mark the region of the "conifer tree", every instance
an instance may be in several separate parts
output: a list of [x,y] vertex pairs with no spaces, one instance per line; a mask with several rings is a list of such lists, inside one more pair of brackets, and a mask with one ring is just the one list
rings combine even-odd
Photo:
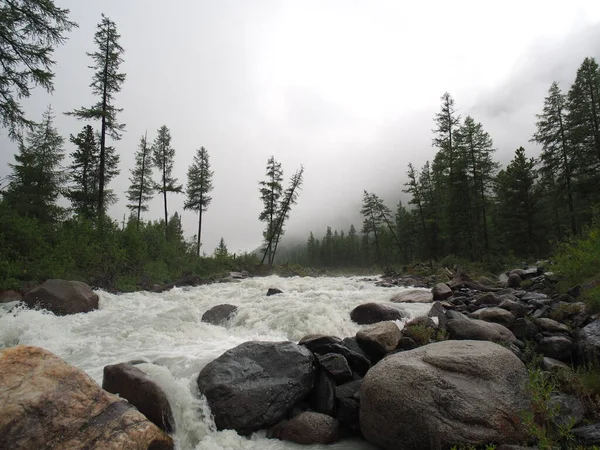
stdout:
[[0,4],[0,70],[0,92],[2,99],[0,103],[0,124],[8,130],[9,136],[13,139],[17,139],[23,126],[32,129],[36,124],[26,116],[18,99],[30,97],[32,88],[39,86],[52,93],[54,74],[51,69],[55,63],[52,57],[55,47],[66,42],[65,34],[78,25],[68,19],[70,10],[57,7],[53,0],[9,0]]
[[115,141],[119,140],[125,128],[124,124],[118,123],[116,115],[122,111],[114,106],[114,97],[120,90],[127,75],[119,72],[119,67],[123,61],[122,56],[124,51],[119,42],[120,36],[117,32],[115,23],[102,14],[102,19],[97,28],[94,39],[97,48],[95,52],[87,54],[92,58],[94,65],[90,67],[95,70],[90,87],[94,95],[99,97],[98,102],[90,107],[83,107],[67,113],[82,120],[100,120],[100,144],[98,186],[98,213],[101,219],[105,212],[106,198],[106,187],[109,177],[108,172],[117,172],[118,157],[114,157],[114,149],[108,149],[106,140],[107,134]]
[[154,142],[152,148],[154,166],[159,170],[160,182],[154,184],[155,190],[163,195],[165,228],[165,235],[168,239],[168,212],[167,193],[181,193],[184,186],[177,184],[178,180],[174,178],[172,174],[174,163],[175,150],[171,146],[171,135],[169,129],[164,125],[159,128]]
[[228,250],[223,237],[221,237],[218,247],[215,248],[214,255],[217,258],[227,258],[229,255]]
[[70,135],[70,142],[76,146],[75,151],[70,154],[72,162],[69,168],[69,172],[71,183],[65,194],[70,201],[76,214],[80,215],[90,220],[96,217],[96,210],[98,203],[97,190],[98,192],[98,158],[99,150],[92,126],[86,125],[77,136]]
[[283,177],[283,172],[280,164],[272,156],[267,160],[266,180],[259,182],[260,187],[261,200],[264,206],[262,211],[259,216],[259,220],[266,223],[265,229],[263,233],[263,237],[265,241],[265,246],[263,249],[263,264],[265,259],[271,260],[272,249],[269,244],[276,232],[276,226],[277,210],[283,189],[282,185]]
[[147,133],[140,138],[138,149],[135,155],[135,164],[131,171],[130,186],[127,192],[127,198],[130,203],[127,206],[136,217],[136,226],[139,230],[141,211],[148,211],[147,204],[154,195],[154,185],[152,181],[152,162],[151,147],[147,141]]
[[368,245],[370,235],[373,234],[377,261],[382,264],[382,256],[379,237],[379,229],[382,224],[382,220],[378,208],[378,199],[375,195],[370,193],[365,190],[363,193],[363,201],[361,211],[360,211],[364,218],[362,230],[361,231],[366,240],[366,244]]
[[196,153],[194,157],[194,163],[189,167],[187,176],[188,178],[186,192],[186,200],[184,204],[184,209],[189,210],[197,211],[199,215],[198,224],[197,247],[197,255],[200,256],[202,221],[202,215],[207,209],[212,199],[208,194],[213,188],[212,179],[213,173],[210,169],[209,156],[205,148],[201,147]]
[[25,140],[19,144],[19,153],[15,155],[15,163],[9,165],[13,171],[8,178],[9,183],[5,197],[8,203],[20,214],[38,219],[42,222],[52,222],[58,219],[61,209],[55,204],[62,191],[65,180],[64,171],[61,166],[64,155],[63,145],[64,141],[53,124],[54,117],[50,106],[43,115],[43,119],[41,123],[35,125],[28,133]]

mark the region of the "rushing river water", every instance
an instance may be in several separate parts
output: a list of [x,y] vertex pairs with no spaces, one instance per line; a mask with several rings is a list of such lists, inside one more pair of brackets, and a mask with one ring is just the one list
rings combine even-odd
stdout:
[[[265,438],[264,433],[257,433],[250,438],[239,437],[234,431],[217,432],[210,418],[209,408],[199,397],[196,385],[197,375],[204,366],[227,350],[247,340],[297,341],[306,334],[319,333],[335,335],[340,337],[353,336],[361,327],[350,321],[349,313],[354,307],[367,302],[385,302],[405,288],[382,288],[359,278],[282,278],[272,277],[247,279],[237,283],[216,284],[191,288],[177,288],[161,294],[144,292],[116,295],[100,292],[100,309],[94,312],[61,317],[41,311],[24,310],[8,313],[9,304],[0,309],[0,348],[22,344],[44,347],[68,362],[84,370],[101,385],[104,365],[141,359],[148,362],[138,366],[163,388],[172,406],[177,428],[174,436],[179,450],[200,449],[204,450],[349,449],[371,449],[365,442],[344,441],[332,446],[302,446]],[[201,323],[201,316],[210,308],[223,302],[239,306],[238,313],[227,328]],[[431,305],[401,304],[410,317],[425,314]],[[269,287],[279,287],[285,293],[269,297],[264,296]]]

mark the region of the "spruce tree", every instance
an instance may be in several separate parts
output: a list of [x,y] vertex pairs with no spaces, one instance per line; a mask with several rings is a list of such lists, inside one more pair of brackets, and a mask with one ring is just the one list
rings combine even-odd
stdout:
[[165,236],[168,237],[168,212],[167,193],[182,193],[183,186],[177,184],[178,180],[174,178],[172,174],[174,163],[175,150],[171,146],[171,135],[169,130],[164,124],[158,131],[152,149],[154,166],[159,170],[160,182],[154,184],[154,189],[163,195],[164,209],[165,231]]
[[99,150],[93,128],[87,124],[77,136],[70,135],[70,140],[76,147],[75,151],[70,154],[72,162],[69,168],[71,185],[66,192],[66,196],[70,201],[75,213],[91,220],[97,216],[98,196],[97,198],[98,186]]
[[223,237],[221,237],[218,247],[215,248],[214,255],[217,258],[227,258],[229,255],[228,250]]
[[131,171],[130,186],[127,192],[127,198],[130,203],[127,206],[136,217],[136,226],[139,230],[141,211],[148,211],[147,204],[154,195],[154,185],[152,181],[152,162],[151,147],[147,141],[147,133],[140,138],[138,149],[135,155],[135,164]]
[[64,187],[65,175],[61,163],[64,157],[64,141],[53,124],[54,117],[50,106],[43,115],[42,123],[37,124],[28,132],[25,140],[20,143],[19,153],[15,155],[15,163],[9,165],[13,172],[8,176],[9,185],[4,195],[8,203],[20,214],[37,219],[43,223],[53,222],[57,220],[61,211],[56,202]]
[[283,172],[280,164],[272,156],[267,160],[266,180],[259,182],[260,187],[261,200],[263,203],[263,210],[259,216],[259,220],[267,223],[263,232],[263,237],[265,241],[265,245],[263,249],[263,256],[262,263],[267,258],[271,260],[272,249],[269,245],[273,238],[276,232],[276,223],[279,200],[282,194],[283,189],[282,185],[283,177]]
[[199,216],[198,221],[197,248],[197,255],[200,256],[202,221],[202,215],[207,209],[212,199],[208,194],[213,188],[212,177],[214,173],[210,170],[209,155],[205,148],[201,147],[196,153],[194,157],[194,163],[189,167],[187,177],[188,178],[186,190],[186,200],[184,204],[184,209],[189,210],[197,211]]
[[119,159],[107,153],[114,153],[114,149],[107,150],[107,144],[106,140],[107,134],[115,141],[120,139],[126,125],[117,122],[117,114],[123,110],[114,107],[114,97],[120,90],[127,75],[119,72],[119,67],[123,61],[122,56],[124,51],[119,42],[120,36],[117,32],[115,23],[102,14],[102,19],[97,28],[94,39],[97,49],[94,53],[87,53],[92,59],[94,64],[90,67],[95,70],[90,87],[94,95],[99,97],[98,102],[90,107],[83,107],[67,113],[82,120],[101,120],[100,133],[99,175],[98,192],[98,213],[101,218],[105,214],[106,194],[106,187],[109,177],[107,172],[118,172],[116,165]]
[[68,19],[70,10],[57,7],[53,0],[5,0],[0,5],[0,91],[2,98],[0,102],[0,124],[8,130],[9,136],[13,139],[18,139],[22,127],[33,128],[36,124],[27,118],[18,99],[30,97],[32,88],[39,86],[52,93],[54,74],[51,69],[55,63],[52,57],[55,47],[66,42],[65,34],[78,25]]
[[380,227],[383,222],[377,205],[378,199],[376,195],[370,193],[365,190],[363,193],[363,199],[361,211],[360,211],[364,218],[361,232],[363,233],[363,238],[367,248],[368,248],[369,236],[372,234],[374,238],[377,262],[381,264],[382,262],[382,255],[379,236],[380,232]]

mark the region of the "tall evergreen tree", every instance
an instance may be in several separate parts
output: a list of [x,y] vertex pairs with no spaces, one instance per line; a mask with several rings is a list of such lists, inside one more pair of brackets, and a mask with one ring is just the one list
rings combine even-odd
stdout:
[[370,235],[372,234],[374,238],[375,247],[377,262],[382,263],[382,255],[379,236],[380,232],[380,228],[383,222],[378,209],[378,199],[376,195],[368,192],[365,190],[363,193],[363,199],[361,211],[360,211],[364,218],[362,230],[361,231],[366,238],[366,243],[368,244]]
[[70,135],[70,140],[76,147],[75,151],[70,154],[72,161],[69,170],[71,185],[66,192],[66,197],[70,200],[76,214],[81,215],[90,220],[96,217],[98,184],[98,156],[99,151],[93,128],[87,124],[77,136]]
[[194,157],[194,163],[189,167],[187,176],[188,178],[186,192],[186,200],[184,204],[184,209],[189,210],[197,211],[199,215],[198,224],[197,247],[197,255],[200,256],[202,221],[202,215],[207,209],[212,199],[208,194],[213,188],[212,177],[214,173],[210,170],[209,155],[205,148],[201,147],[196,153]]
[[569,139],[566,121],[566,97],[561,91],[557,82],[553,82],[545,99],[543,113],[537,115],[537,130],[533,137],[532,141],[539,143],[542,147],[540,158],[542,165],[542,173],[552,174],[558,183],[560,195],[566,194],[571,231],[574,235],[577,231],[574,201],[574,156],[573,148]]
[[54,74],[51,69],[55,63],[52,58],[55,47],[66,42],[65,34],[78,25],[68,19],[70,10],[57,7],[53,0],[5,0],[0,5],[0,97],[0,124],[8,130],[9,136],[13,139],[17,139],[23,126],[31,128],[36,124],[27,118],[19,101],[20,98],[29,98],[32,87],[39,86],[52,93]]
[[[168,211],[167,192],[178,193],[182,193],[183,186],[177,184],[178,180],[172,176],[174,161],[175,151],[171,146],[171,137],[170,130],[164,125],[159,128],[152,148],[153,154],[153,162],[155,166],[159,171],[160,178],[160,182],[154,185],[156,191],[163,195],[164,211],[165,224],[168,224]],[[165,236],[168,237],[168,227],[165,227]]]
[[215,248],[214,255],[217,258],[227,258],[229,255],[228,250],[223,237],[221,237],[218,247]]
[[139,230],[141,211],[148,211],[147,204],[154,194],[154,185],[152,181],[152,160],[151,147],[147,141],[147,133],[140,138],[138,149],[135,155],[135,164],[131,171],[130,186],[127,192],[127,198],[130,203],[126,206],[136,215],[136,226]]
[[50,106],[43,115],[43,120],[29,131],[24,142],[20,142],[19,153],[15,155],[15,164],[9,164],[13,172],[8,176],[9,184],[5,197],[8,203],[20,214],[38,219],[42,222],[54,222],[58,217],[60,209],[55,203],[62,191],[65,180],[64,170],[61,166],[61,162],[64,157],[64,140],[59,134],[53,124],[54,117]]
[[107,134],[115,141],[120,139],[126,125],[117,122],[117,113],[123,111],[114,106],[114,95],[120,92],[122,84],[127,76],[119,71],[119,67],[123,61],[122,56],[124,51],[119,42],[120,36],[117,32],[115,23],[102,14],[102,19],[95,34],[94,42],[97,46],[97,51],[87,54],[92,58],[94,65],[90,67],[95,70],[90,87],[94,95],[99,97],[98,102],[89,108],[83,107],[67,113],[83,120],[101,120],[100,139],[98,200],[98,212],[101,217],[105,213],[107,172],[117,170],[113,164],[119,160],[107,158],[107,147],[106,138]]
[[265,229],[263,233],[263,237],[265,241],[265,246],[263,249],[263,256],[262,263],[267,258],[271,260],[272,249],[269,245],[273,238],[276,232],[276,222],[278,205],[283,189],[282,185],[283,177],[283,172],[280,164],[275,159],[273,155],[267,160],[266,180],[259,182],[260,187],[261,200],[263,203],[263,210],[259,216],[259,220],[266,223]]

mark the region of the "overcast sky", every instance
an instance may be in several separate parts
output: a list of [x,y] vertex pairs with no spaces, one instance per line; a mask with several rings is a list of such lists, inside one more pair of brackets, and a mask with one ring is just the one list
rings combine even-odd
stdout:
[[[109,185],[121,198],[109,213],[120,220],[126,212],[124,193],[140,136],[147,131],[151,140],[163,123],[171,129],[176,156],[175,173],[182,183],[196,149],[203,145],[209,152],[214,176],[213,201],[203,218],[203,250],[210,254],[223,236],[230,251],[252,250],[260,244],[263,225],[257,219],[261,209],[258,187],[270,154],[282,163],[286,180],[302,163],[306,167],[304,187],[287,227],[287,235],[305,238],[310,230],[322,235],[326,226],[347,228],[351,222],[360,227],[359,211],[363,188],[380,194],[392,208],[401,197],[408,161],[418,166],[434,156],[431,140],[432,118],[439,108],[439,98],[446,90],[454,96],[460,115],[472,114],[492,135],[500,162],[506,163],[520,144],[533,156],[539,151],[528,142],[550,82],[557,80],[567,90],[584,56],[600,57],[600,0],[414,1],[317,1],[83,0],[56,0],[57,5],[71,9],[71,18],[80,26],[55,53],[55,92],[51,96],[37,89],[25,103],[28,114],[36,120],[50,103],[57,113],[56,125],[65,138],[80,131],[84,124],[59,113],[92,104],[90,60],[85,53],[94,50],[93,35],[102,12],[116,22],[125,52],[122,68],[128,77],[114,104],[124,109],[119,119],[127,124],[127,133],[115,145],[121,157],[121,175]],[[184,195],[170,195],[169,213],[182,212],[186,235],[194,235],[198,216],[182,209]],[[16,147],[0,129],[0,175],[5,175]],[[161,200],[157,195],[146,218],[161,218]],[[67,141],[67,154],[73,149]]]

